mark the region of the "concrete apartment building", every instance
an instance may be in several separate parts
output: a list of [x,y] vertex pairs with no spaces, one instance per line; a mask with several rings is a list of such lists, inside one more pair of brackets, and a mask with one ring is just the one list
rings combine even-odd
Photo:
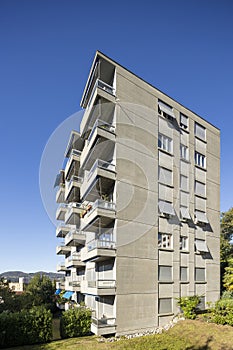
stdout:
[[57,248],[57,254],[64,254],[64,264],[58,266],[58,271],[66,271],[65,282],[60,287],[66,291],[65,297],[78,302],[82,301],[93,310],[91,330],[96,334],[112,334],[121,335],[151,329],[169,322],[179,311],[175,298],[197,294],[202,296],[202,308],[207,302],[218,300],[220,293],[219,243],[220,239],[219,217],[220,189],[220,133],[218,129],[199,116],[101,53],[97,52],[82,96],[81,107],[85,110],[79,132],[72,130],[65,154],[67,161],[56,180],[58,188],[56,199],[60,205],[57,210],[57,219],[61,222],[55,234],[63,240]]

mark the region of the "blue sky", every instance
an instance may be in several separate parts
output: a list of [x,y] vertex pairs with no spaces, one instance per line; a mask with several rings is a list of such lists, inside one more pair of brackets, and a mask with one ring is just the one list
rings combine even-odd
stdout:
[[0,99],[1,135],[0,141],[1,157],[1,199],[0,204],[1,234],[0,271],[12,270],[35,271],[39,270],[54,271],[58,260],[55,253],[55,247],[57,243],[54,226],[49,219],[41,201],[39,185],[39,167],[43,150],[51,134],[69,116],[80,110],[79,104],[88,73],[95,51],[100,50],[130,70],[208,120],[221,129],[221,210],[225,211],[233,205],[232,186],[233,154],[232,150],[233,140],[232,136],[233,120],[233,2],[229,0],[205,0],[121,1],[113,2],[103,1],[56,0],[0,0]]

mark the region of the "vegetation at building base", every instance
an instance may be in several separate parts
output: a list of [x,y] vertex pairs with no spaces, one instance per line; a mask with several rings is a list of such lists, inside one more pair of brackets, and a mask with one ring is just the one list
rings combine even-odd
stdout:
[[43,307],[34,307],[29,310],[24,310],[20,312],[11,313],[7,312],[2,312],[0,315],[0,348],[5,348],[7,347],[20,345],[29,344],[43,343],[51,340],[52,336],[52,316],[51,312]]
[[91,310],[85,307],[80,307],[76,308],[70,309],[62,313],[60,324],[60,333],[62,338],[78,337],[90,334],[91,324]]
[[40,274],[36,274],[31,280],[26,290],[22,294],[18,294],[10,290],[7,282],[2,278],[0,281],[0,313],[4,311],[13,312],[18,312],[22,310],[28,310],[34,306],[40,306],[42,305],[53,312],[55,312],[56,308],[55,300],[54,295],[56,289],[54,283],[46,276],[41,276]]
[[233,237],[233,208],[231,208],[226,212],[221,213],[220,224],[221,224],[220,247],[221,270],[221,290],[224,291],[224,289],[229,290],[233,290],[233,243],[232,245]]
[[160,350],[199,350],[203,349],[220,350],[232,350],[233,327],[223,326],[205,322],[198,320],[184,320],[186,321],[181,321],[168,331],[158,335],[152,335],[126,340],[121,340],[114,342],[108,342],[107,339],[103,342],[99,342],[99,337],[94,336],[68,339],[41,345],[18,347],[11,350],[107,350],[105,349],[114,350]]
[[178,305],[181,309],[185,318],[190,319],[195,319],[197,315],[197,308],[200,303],[201,299],[201,297],[197,295],[195,295],[193,296],[181,297],[177,299],[177,303]]

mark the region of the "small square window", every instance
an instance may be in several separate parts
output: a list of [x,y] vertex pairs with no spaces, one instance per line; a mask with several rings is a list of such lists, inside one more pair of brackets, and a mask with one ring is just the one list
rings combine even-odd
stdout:
[[161,298],[159,299],[159,303],[158,310],[159,314],[164,314],[173,312],[172,311],[172,298]]
[[198,152],[195,152],[195,165],[199,166],[200,167],[205,168],[206,166],[206,157],[202,154]]
[[206,139],[206,128],[201,125],[197,123],[195,123],[195,136],[199,138],[200,139],[205,141]]
[[171,170],[160,167],[159,168],[159,174],[158,178],[160,183],[167,185],[172,186],[173,182],[173,175]]
[[162,282],[171,282],[172,280],[172,267],[170,266],[159,266],[159,281]]
[[172,236],[171,234],[163,233],[158,233],[158,248],[171,249],[172,247]]
[[158,147],[163,150],[169,153],[172,153],[172,139],[162,134],[159,134],[158,139]]
[[195,268],[195,281],[198,282],[205,282],[205,268]]
[[206,195],[206,186],[205,184],[198,181],[195,181],[195,194],[198,195],[205,197]]
[[180,175],[180,189],[184,191],[188,191],[188,177],[184,175]]

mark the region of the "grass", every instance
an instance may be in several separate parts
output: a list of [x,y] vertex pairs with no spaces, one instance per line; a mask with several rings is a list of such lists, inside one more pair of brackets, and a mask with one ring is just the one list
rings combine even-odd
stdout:
[[160,335],[153,335],[127,340],[122,340],[111,343],[107,342],[101,343],[98,342],[98,337],[94,336],[89,337],[75,338],[66,340],[54,341],[48,344],[31,346],[16,347],[11,350],[103,350],[107,349],[114,350],[233,350],[233,327],[207,323],[199,320],[193,321],[188,320],[179,322],[176,326]]

